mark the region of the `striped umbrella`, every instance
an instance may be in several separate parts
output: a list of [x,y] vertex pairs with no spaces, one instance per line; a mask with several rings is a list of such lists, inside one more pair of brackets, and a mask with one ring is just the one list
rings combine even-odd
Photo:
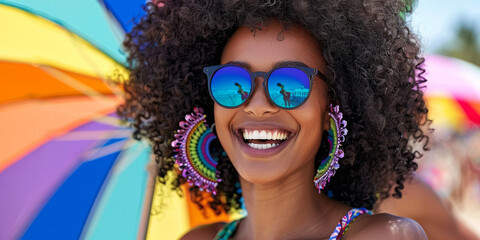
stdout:
[[425,93],[430,112],[430,116],[433,120],[434,127],[441,128],[445,128],[462,133],[467,131],[472,128],[478,128],[480,125],[480,67],[459,59],[436,55],[427,55],[424,67],[426,70],[425,76],[428,80],[427,86]]
[[0,234],[0,239],[111,239],[128,239],[148,237],[154,239],[174,239],[191,227],[211,221],[226,220],[226,215],[206,219],[189,200],[188,190],[184,198],[180,198],[169,189],[155,184],[155,177],[147,172],[146,166],[150,160],[151,152],[148,143],[131,140],[131,130],[121,126],[114,112],[116,107],[122,100],[122,90],[116,83],[105,79],[127,79],[128,74],[124,67],[126,58],[120,46],[125,35],[143,13],[142,8],[144,1],[134,0],[123,2],[110,0],[94,1],[15,0],[11,1],[0,0],[0,30],[3,34],[0,40],[0,69],[4,85],[0,90],[0,143],[1,147],[0,164]]

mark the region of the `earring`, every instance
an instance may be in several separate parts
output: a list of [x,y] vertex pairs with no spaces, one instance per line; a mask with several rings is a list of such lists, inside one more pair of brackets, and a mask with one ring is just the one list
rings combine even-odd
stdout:
[[175,153],[173,157],[174,157],[182,173],[182,176],[186,178],[189,183],[198,186],[203,191],[212,192],[215,196],[217,184],[221,181],[217,176],[216,168],[218,161],[212,157],[210,150],[210,145],[213,140],[217,138],[207,124],[205,119],[206,117],[203,113],[203,109],[195,107],[194,112],[185,116],[185,121],[181,121],[179,124],[180,128],[174,136],[176,139],[171,144]]
[[330,117],[330,128],[328,132],[329,153],[327,157],[320,161],[320,165],[317,171],[316,175],[314,179],[314,183],[320,193],[321,191],[329,181],[339,167],[339,159],[344,157],[344,151],[340,148],[345,140],[345,136],[346,136],[348,132],[346,128],[347,122],[344,120],[342,120],[343,114],[339,110],[339,106],[330,105],[330,112],[328,113]]

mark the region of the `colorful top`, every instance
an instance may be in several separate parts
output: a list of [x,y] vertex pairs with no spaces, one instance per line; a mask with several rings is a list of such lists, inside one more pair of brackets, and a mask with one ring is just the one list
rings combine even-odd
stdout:
[[[336,240],[340,239],[346,231],[347,232],[350,226],[354,221],[357,217],[365,213],[372,215],[373,213],[365,208],[352,208],[346,215],[341,218],[333,232],[329,238],[329,240]],[[231,238],[235,233],[239,222],[243,219],[239,219],[226,224],[222,230],[218,232],[214,239],[215,240],[227,240]]]

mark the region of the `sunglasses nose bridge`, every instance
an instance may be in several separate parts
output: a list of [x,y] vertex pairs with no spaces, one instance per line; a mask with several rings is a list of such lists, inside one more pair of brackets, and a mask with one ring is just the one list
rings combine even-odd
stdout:
[[265,79],[265,74],[267,73],[263,72],[253,72],[252,74],[254,79],[258,78],[256,77],[261,77]]
[[[276,108],[274,103],[270,99],[269,95],[266,90],[266,84],[268,76],[266,72],[251,72],[252,83],[257,83],[255,88],[253,89],[249,98],[245,103],[244,107],[244,111],[251,113],[257,116],[262,116],[263,114],[270,113],[270,114],[279,110]],[[258,77],[263,78],[262,84],[264,91],[260,90],[260,82],[256,82]],[[262,81],[259,78],[258,81]]]
[[266,94],[269,94],[266,91],[267,87],[266,89],[266,81],[267,75],[266,77],[267,73],[265,72],[254,72],[252,73],[253,77],[253,80],[254,82],[257,77],[260,77],[264,79],[262,83],[262,85],[264,89]]

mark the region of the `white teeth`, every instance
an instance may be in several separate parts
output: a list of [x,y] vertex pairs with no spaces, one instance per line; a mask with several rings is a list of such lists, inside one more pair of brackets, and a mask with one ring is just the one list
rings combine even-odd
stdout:
[[288,134],[284,132],[281,132],[278,130],[269,131],[265,130],[243,130],[243,138],[247,140],[286,140],[288,136]]
[[260,136],[259,134],[260,139],[264,139],[263,140],[267,139],[267,134],[265,130],[261,130],[263,131],[260,131]]
[[280,144],[274,144],[276,143],[272,144],[268,143],[269,144],[262,144],[248,143],[248,144],[251,148],[258,149],[269,149],[277,146]]
[[254,130],[252,136],[251,134],[251,139],[260,139],[260,134],[258,130]]

